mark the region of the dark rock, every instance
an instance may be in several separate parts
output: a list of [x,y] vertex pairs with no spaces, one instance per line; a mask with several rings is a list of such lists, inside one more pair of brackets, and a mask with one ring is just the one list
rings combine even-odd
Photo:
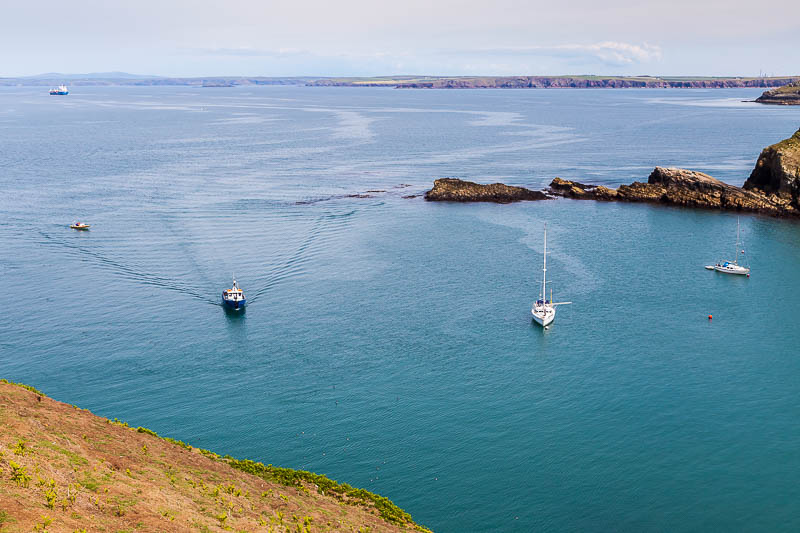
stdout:
[[742,188],[761,193],[782,202],[787,202],[795,208],[800,208],[800,129],[793,136],[768,147],[761,152],[754,169]]
[[551,194],[570,198],[615,201],[658,203],[678,206],[758,212],[779,216],[799,214],[797,208],[784,198],[774,195],[732,186],[703,173],[684,169],[656,167],[650,175],[647,183],[635,182],[629,185],[623,185],[615,190],[601,186],[587,185],[558,178],[554,179],[550,186]]
[[485,185],[453,178],[444,178],[435,180],[433,188],[425,194],[425,199],[431,201],[478,202],[486,202],[507,203],[525,200],[542,200],[548,198],[543,192],[530,190],[522,187],[510,186],[498,183]]

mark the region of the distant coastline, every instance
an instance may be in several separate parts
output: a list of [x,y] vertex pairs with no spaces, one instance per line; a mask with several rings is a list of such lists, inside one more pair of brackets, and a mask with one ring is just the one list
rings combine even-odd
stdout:
[[602,76],[586,75],[564,76],[421,76],[353,77],[247,77],[225,76],[195,77],[168,77],[138,76],[124,73],[92,74],[84,75],[50,73],[33,77],[12,77],[0,78],[0,86],[51,86],[67,82],[71,86],[178,86],[201,87],[225,87],[271,85],[358,87],[379,87],[413,89],[460,89],[511,88],[515,89],[568,88],[768,88],[783,86],[800,80],[800,76],[766,77],[669,77],[647,76]]

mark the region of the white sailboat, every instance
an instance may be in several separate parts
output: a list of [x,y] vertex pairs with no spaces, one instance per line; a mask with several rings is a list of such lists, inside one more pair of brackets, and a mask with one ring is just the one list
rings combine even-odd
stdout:
[[737,216],[737,235],[735,255],[733,261],[720,261],[713,265],[706,266],[706,269],[728,274],[743,275],[747,275],[749,278],[750,268],[739,264],[738,258],[745,253],[741,245],[740,234],[740,224]]
[[544,233],[543,273],[541,293],[538,299],[533,303],[531,311],[534,321],[545,328],[554,320],[556,312],[556,306],[570,304],[573,302],[553,302],[552,293],[551,288],[550,300],[547,299],[546,290],[546,256],[547,252],[546,247],[547,242],[546,231],[546,224],[545,222]]

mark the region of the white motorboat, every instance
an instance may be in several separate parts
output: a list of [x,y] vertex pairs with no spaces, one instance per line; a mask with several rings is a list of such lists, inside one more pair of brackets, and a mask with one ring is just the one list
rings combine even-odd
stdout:
[[547,242],[546,233],[546,225],[545,223],[544,234],[543,271],[543,275],[541,292],[539,298],[533,303],[531,311],[534,321],[546,329],[555,318],[556,312],[556,306],[570,304],[573,302],[553,302],[552,293],[551,288],[550,299],[547,299],[546,290],[546,256],[547,252],[546,247]]
[[705,269],[728,274],[741,275],[745,275],[749,277],[750,269],[748,266],[739,264],[739,258],[744,259],[744,249],[743,249],[740,237],[740,227],[739,220],[737,217],[737,235],[736,248],[734,260],[730,261],[719,261],[713,265],[707,265]]

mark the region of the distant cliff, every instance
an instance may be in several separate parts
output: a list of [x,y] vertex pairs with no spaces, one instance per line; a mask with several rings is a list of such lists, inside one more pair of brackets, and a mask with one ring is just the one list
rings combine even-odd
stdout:
[[726,88],[749,87],[777,87],[800,79],[800,77],[756,78],[721,77],[717,78],[705,77],[652,77],[648,76],[626,77],[580,76],[505,76],[503,77],[426,77],[412,78],[408,77],[386,78],[327,78],[307,82],[311,86],[338,86],[357,87],[374,86],[404,88],[460,89],[487,88]]
[[755,101],[764,104],[783,105],[800,105],[800,80],[777,88],[766,91]]
[[690,88],[779,87],[800,80],[800,76],[743,78],[731,77],[662,77],[644,76],[626,77],[604,76],[510,76],[500,77],[486,76],[458,77],[424,76],[352,77],[343,78],[325,77],[246,77],[240,76],[176,77],[133,76],[122,73],[105,73],[81,75],[69,75],[53,73],[30,78],[0,78],[0,86],[52,86],[64,83],[72,87],[85,86],[164,86],[225,87],[263,85],[287,85],[402,88],[587,88]]

